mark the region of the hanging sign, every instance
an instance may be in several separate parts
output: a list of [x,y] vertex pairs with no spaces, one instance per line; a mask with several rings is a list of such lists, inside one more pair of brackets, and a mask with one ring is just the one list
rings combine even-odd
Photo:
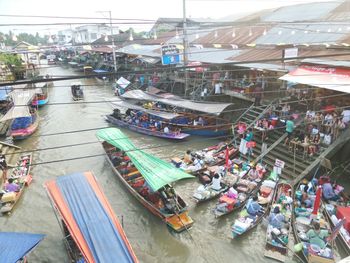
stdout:
[[165,65],[169,65],[176,64],[180,63],[180,52],[178,47],[174,44],[171,44],[167,45],[163,45],[161,48],[162,60],[162,64]]

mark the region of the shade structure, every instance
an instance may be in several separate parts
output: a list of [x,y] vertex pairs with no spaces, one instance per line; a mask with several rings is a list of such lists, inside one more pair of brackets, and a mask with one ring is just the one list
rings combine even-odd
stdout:
[[326,67],[324,66],[303,65],[298,67],[298,68],[283,76],[279,78],[287,81],[328,89],[348,93],[350,93],[350,70],[343,68]]
[[50,181],[45,184],[48,194],[76,244],[84,257],[85,261],[91,263],[128,262],[138,262],[136,257],[119,222],[92,172],[80,172],[59,177],[55,180]]
[[127,155],[131,160],[135,166],[140,172],[143,176],[153,191],[157,191],[158,190],[166,185],[179,180],[187,178],[194,178],[194,176],[188,174],[176,168],[171,164],[160,159],[150,154],[136,148],[134,144],[130,141],[126,135],[116,128],[108,128],[97,131],[96,135],[99,139],[107,142],[126,152]]
[[22,233],[6,232],[0,232],[0,262],[5,263],[15,263],[21,259],[25,256],[38,245],[45,235],[41,234]]
[[35,89],[23,90],[16,89],[10,93],[9,92],[9,96],[11,96],[13,103],[13,107],[4,115],[0,121],[0,122],[16,118],[23,117],[30,117],[31,115],[29,111],[29,107],[27,106],[29,103],[33,98],[35,94]]
[[154,101],[159,102],[176,107],[183,108],[215,115],[219,115],[228,107],[233,103],[221,103],[199,102],[182,99],[169,98],[165,98],[147,93],[141,90],[131,90],[124,93],[121,97],[128,99],[138,100],[145,101]]

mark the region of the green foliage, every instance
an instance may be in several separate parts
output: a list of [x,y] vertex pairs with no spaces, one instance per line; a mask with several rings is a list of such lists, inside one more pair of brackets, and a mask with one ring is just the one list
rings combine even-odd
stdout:
[[17,39],[17,41],[14,41],[13,39],[14,33],[11,31],[10,30],[8,34],[7,34],[0,32],[0,42],[2,42],[6,44],[4,45],[10,46],[14,46],[19,43],[19,42],[24,41],[30,44],[34,45],[38,45],[39,43],[43,44],[47,44],[47,39],[43,38],[45,37],[40,37],[39,33],[38,32],[34,35],[26,33],[18,33],[20,34],[16,35]]
[[23,64],[22,63],[20,56],[16,54],[12,54],[0,53],[0,61],[7,65],[8,66],[15,67],[19,67]]

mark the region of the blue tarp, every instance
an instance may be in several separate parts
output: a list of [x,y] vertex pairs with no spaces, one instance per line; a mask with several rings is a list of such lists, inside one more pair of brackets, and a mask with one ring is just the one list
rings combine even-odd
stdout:
[[43,239],[45,235],[41,234],[18,233],[8,232],[0,232],[0,263],[15,263],[26,255]]
[[11,127],[12,130],[23,129],[28,127],[35,121],[35,117],[34,120],[31,116],[29,117],[20,117],[13,120]]
[[13,89],[13,88],[9,86],[4,86],[6,87],[1,87],[0,90],[0,101],[7,100],[7,96],[9,92],[10,93]]
[[56,182],[79,228],[85,239],[96,262],[102,263],[117,262],[134,262],[132,257],[124,241],[119,232],[113,223],[107,212],[84,175],[83,173],[77,173],[66,176],[59,177]]

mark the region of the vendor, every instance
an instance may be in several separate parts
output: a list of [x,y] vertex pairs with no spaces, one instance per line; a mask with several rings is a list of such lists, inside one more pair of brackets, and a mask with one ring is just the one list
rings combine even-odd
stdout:
[[217,172],[212,179],[212,183],[211,187],[212,189],[217,191],[221,190],[221,177]]
[[275,228],[281,229],[285,220],[285,219],[284,215],[280,213],[280,209],[279,206],[276,206],[273,211],[270,215],[268,219],[269,225],[270,225]]
[[325,239],[328,235],[328,231],[326,230],[322,230],[320,229],[320,225],[318,222],[314,222],[314,229],[310,229],[306,234],[309,239],[309,243],[315,245],[316,245],[322,249],[326,247],[326,244]]
[[18,184],[14,183],[14,179],[13,178],[10,178],[9,177],[8,182],[5,187],[5,191],[8,192],[18,192],[20,190],[20,186]]
[[189,150],[187,150],[184,156],[183,161],[187,164],[191,163],[192,161],[191,151]]
[[249,215],[254,216],[254,217],[257,216],[262,209],[262,208],[258,202],[258,198],[259,197],[255,196],[251,199],[249,199],[249,200],[246,207],[247,207],[247,211]]

